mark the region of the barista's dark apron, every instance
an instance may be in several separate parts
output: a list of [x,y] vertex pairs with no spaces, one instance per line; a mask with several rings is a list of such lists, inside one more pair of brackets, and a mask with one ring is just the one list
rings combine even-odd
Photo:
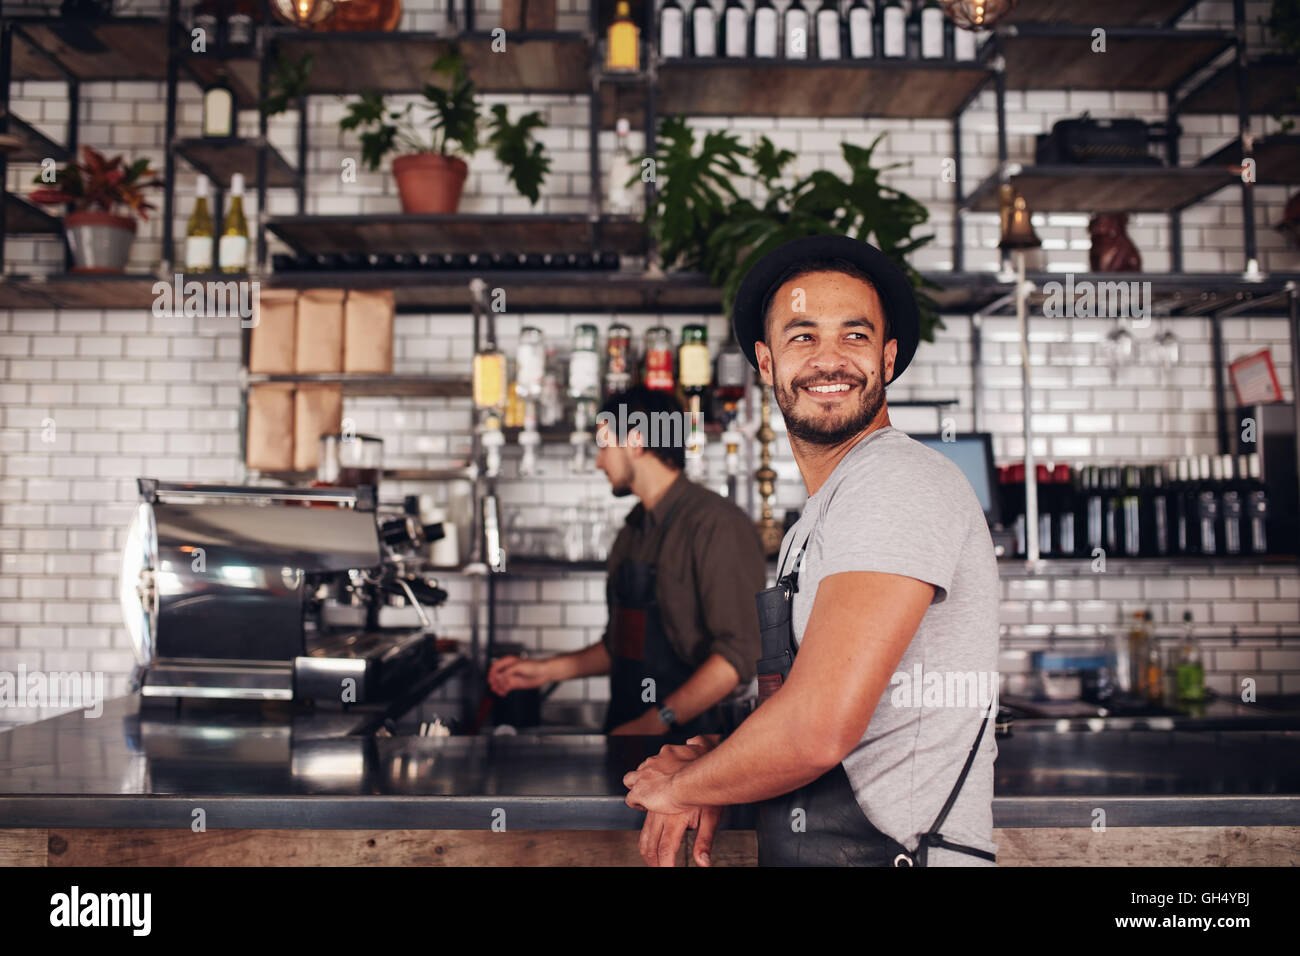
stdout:
[[[878,829],[869,820],[857,802],[842,763],[800,789],[757,803],[758,864],[762,866],[926,866],[929,847],[936,847],[968,854],[996,862],[995,854],[946,840],[940,830],[957,798],[977,754],[988,719],[986,714],[963,768],[940,813],[913,852]],[[759,705],[779,689],[788,675],[798,650],[794,637],[791,613],[791,598],[798,590],[798,571],[808,543],[806,538],[788,575],[779,576],[776,586],[762,591],[756,596],[762,643],[762,657],[758,662]]]
[[[611,697],[604,728],[606,734],[618,726],[641,717],[650,709],[663,706],[665,700],[691,677],[695,670],[678,656],[667,638],[656,596],[656,564],[625,560],[612,570],[614,603],[611,613]],[[717,733],[722,730],[719,709],[714,707],[665,735],[665,742],[680,743],[698,734]],[[672,512],[671,508],[655,529],[660,538]],[[646,678],[653,680],[654,698],[648,700]]]

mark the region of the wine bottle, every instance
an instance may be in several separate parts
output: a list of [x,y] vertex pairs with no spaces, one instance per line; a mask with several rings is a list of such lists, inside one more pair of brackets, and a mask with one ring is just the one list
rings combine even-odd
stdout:
[[1087,546],[1090,556],[1096,549],[1105,548],[1104,523],[1104,502],[1100,485],[1100,469],[1096,466],[1088,466],[1087,470],[1085,504],[1086,513],[1085,524],[1087,536]]
[[1231,555],[1241,554],[1243,550],[1242,518],[1244,507],[1242,489],[1239,475],[1235,474],[1235,463],[1232,454],[1219,455],[1222,481],[1220,516],[1220,525],[1222,532],[1222,552]]
[[793,0],[786,9],[784,19],[784,57],[788,59],[807,59],[808,49],[810,18],[807,10],[799,0]]
[[1149,556],[1168,556],[1171,549],[1171,519],[1170,496],[1164,467],[1158,465],[1147,468],[1147,488],[1143,496],[1141,509],[1143,518],[1142,537],[1143,553]]
[[214,237],[213,222],[208,205],[208,198],[210,191],[209,180],[204,176],[199,176],[196,181],[196,195],[195,204],[187,224],[184,252],[184,267],[186,272],[211,272],[213,265],[213,251]]
[[245,184],[243,174],[236,173],[232,175],[231,188],[231,196],[223,225],[218,247],[218,259],[221,271],[227,273],[247,272],[248,261],[249,237],[248,226],[243,206]]
[[1121,500],[1121,536],[1123,544],[1122,553],[1127,557],[1139,557],[1142,550],[1140,501],[1141,503],[1141,470],[1135,466],[1128,466],[1123,469],[1124,485]]
[[1218,460],[1202,454],[1199,461],[1200,480],[1196,492],[1200,555],[1213,555],[1221,551],[1217,536],[1219,520]]
[[1053,507],[1055,527],[1055,553],[1062,557],[1070,557],[1076,555],[1077,545],[1075,507],[1075,493],[1069,466],[1064,464],[1057,464],[1054,469],[1053,478],[1056,495],[1056,500]]
[[838,6],[836,0],[823,0],[823,4],[816,12],[816,33],[818,58],[824,60],[839,60],[843,57],[842,23]]
[[738,0],[727,0],[720,19],[719,29],[721,35],[717,46],[723,57],[744,58],[749,56],[748,42],[749,38],[749,28],[747,12]]
[[202,128],[204,137],[219,138],[228,138],[234,135],[235,104],[233,90],[224,71],[217,74],[216,80],[203,93]]
[[847,11],[848,55],[856,59],[870,58],[874,56],[874,29],[872,11],[864,0],[854,0]]
[[1265,554],[1269,552],[1268,535],[1267,531],[1269,519],[1267,491],[1261,480],[1260,457],[1258,453],[1241,456],[1246,462],[1245,471],[1247,475],[1245,493],[1245,522],[1248,529],[1248,548],[1252,554]]
[[907,46],[906,13],[900,0],[887,0],[881,9],[881,55],[885,57],[901,58],[906,56]]
[[944,57],[944,36],[947,20],[937,0],[926,0],[916,14],[919,22],[920,56],[925,59],[940,59]]
[[770,0],[758,0],[750,24],[751,33],[750,48],[753,57],[774,58],[778,55],[779,21],[778,13]]
[[1058,553],[1053,534],[1055,512],[1058,506],[1058,497],[1054,471],[1049,471],[1046,465],[1036,465],[1036,471],[1038,490],[1038,521],[1039,553],[1041,557],[1055,557]]
[[697,0],[691,11],[689,35],[690,43],[690,56],[697,58],[709,58],[717,56],[717,17],[711,5],[705,0]]
[[666,0],[660,12],[659,49],[660,56],[666,59],[683,57],[685,49],[685,14],[681,6],[674,0]]
[[975,32],[954,25],[953,34],[954,59],[958,61],[972,61],[976,59],[978,43],[978,38]]

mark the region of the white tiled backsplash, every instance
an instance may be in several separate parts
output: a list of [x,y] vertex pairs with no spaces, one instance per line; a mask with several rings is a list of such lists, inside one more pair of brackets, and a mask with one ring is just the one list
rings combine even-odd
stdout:
[[[140,311],[0,310],[0,669],[102,670],[112,695],[122,692],[133,661],[115,598],[118,555],[139,475],[208,482],[238,480],[238,329],[225,322],[153,317]],[[1004,575],[1005,670],[1023,668],[1026,650],[1056,640],[1088,641],[1129,611],[1148,606],[1173,635],[1186,605],[1205,626],[1209,683],[1225,691],[1244,673],[1258,677],[1260,693],[1300,691],[1300,578],[1296,569],[1237,566],[1188,575],[1125,565],[1101,574],[1037,580],[1010,568]],[[1065,462],[1148,461],[1215,450],[1209,323],[1195,318],[1169,323],[1181,341],[1181,361],[1170,371],[1144,364],[1114,374],[1099,356],[1108,321],[1033,317],[1031,336],[1035,391],[1034,424],[1040,458]],[[799,172],[838,166],[840,139],[862,144],[886,130],[880,160],[911,162],[885,179],[928,203],[937,240],[912,260],[923,269],[951,267],[951,186],[940,179],[940,161],[951,153],[950,126],[944,121],[762,120],[695,120],[700,129],[729,125],[744,135],[764,133],[798,154]],[[969,317],[946,314],[946,329],[922,348],[890,399],[959,399],[950,414],[957,429],[993,431],[999,462],[1022,454],[1021,381],[1015,319],[983,320],[983,416],[974,422]],[[602,578],[587,574],[507,581],[501,588],[500,636],[547,652],[574,649],[599,638],[604,620]],[[437,467],[468,446],[468,402],[455,400],[349,398],[344,409],[360,431],[381,434],[389,467]],[[309,212],[388,212],[399,206],[387,171],[337,183],[341,160],[357,154],[356,142],[336,129],[342,104],[321,96],[310,105]],[[154,83],[84,84],[81,141],[161,160],[163,85]],[[545,112],[550,126],[543,134],[556,162],[538,211],[587,211],[586,104],[581,97],[515,96],[488,99]],[[1031,160],[1033,135],[1070,113],[1164,119],[1162,98],[1154,94],[1051,92],[1007,95],[1011,159]],[[542,477],[503,481],[504,506],[530,525],[592,498],[613,502],[602,474],[568,475],[566,448],[547,448]],[[1184,212],[1183,237],[1186,271],[1238,271],[1244,266],[1238,190],[1230,188]],[[394,339],[398,372],[467,372],[471,348],[467,315],[399,315]],[[539,326],[553,343],[568,343],[577,323],[627,321],[637,334],[657,320],[676,331],[686,322],[705,322],[714,344],[725,339],[726,322],[718,315],[504,315],[498,325],[503,348],[512,349],[522,323]],[[1269,346],[1289,401],[1292,363],[1285,316],[1224,320],[1227,359]],[[996,131],[992,94],[986,92],[963,117],[966,189],[995,169]],[[1086,216],[1048,216],[1038,228],[1049,269],[1087,271]],[[1273,272],[1300,270],[1300,256],[1270,226],[1280,219],[1286,188],[1256,187],[1256,211],[1262,268]],[[66,134],[67,101],[61,84],[16,83],[11,110],[57,139]],[[525,210],[484,153],[471,164],[464,211]],[[1182,161],[1189,164],[1234,137],[1236,117],[1183,117]],[[1135,216],[1129,229],[1150,272],[1169,269],[1167,217]],[[5,257],[8,272],[58,271],[62,255],[54,241],[10,239]],[[971,214],[966,227],[966,269],[996,268],[997,217]],[[437,612],[442,633],[467,637],[472,613],[469,581],[450,576],[451,601]],[[776,441],[777,511],[800,506],[805,494],[783,433]],[[144,226],[133,251],[133,268],[152,270],[160,254],[157,218]],[[403,28],[438,29],[441,16],[430,3],[406,2]],[[198,90],[182,85],[179,136],[198,133]],[[909,431],[936,431],[933,410],[896,409],[893,423]],[[179,236],[192,201],[193,175],[181,161],[176,219]],[[290,114],[273,121],[272,139],[292,158],[296,123]],[[605,697],[602,678],[562,687],[559,697]],[[586,7],[561,0],[562,28],[582,29]],[[1203,5],[1195,22],[1231,21],[1231,3]],[[26,191],[36,168],[11,165],[8,186]],[[0,726],[53,714],[0,709]],[[295,212],[290,190],[271,192],[272,212]],[[1252,43],[1268,3],[1247,4]],[[710,459],[712,479],[721,479],[716,445]],[[494,23],[493,6],[484,5],[480,25]],[[1275,128],[1272,118],[1256,117],[1260,132]]]

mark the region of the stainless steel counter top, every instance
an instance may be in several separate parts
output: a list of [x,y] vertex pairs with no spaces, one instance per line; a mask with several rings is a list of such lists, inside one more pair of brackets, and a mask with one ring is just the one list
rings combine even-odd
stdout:
[[[0,734],[0,827],[190,827],[193,809],[202,807],[211,828],[387,828],[476,829],[490,827],[496,810],[504,810],[509,829],[622,829],[639,827],[642,814],[625,807],[621,776],[661,745],[657,739],[569,735],[423,737],[358,735],[356,716],[247,711],[237,714],[141,710],[139,697],[110,700],[97,720],[72,713]],[[1293,825],[1300,821],[1300,730],[1119,730],[1022,720],[1011,737],[999,739],[994,816],[998,827],[1089,826],[1097,808],[1106,809],[1108,826]],[[746,808],[735,808],[728,824],[742,828],[751,819]]]

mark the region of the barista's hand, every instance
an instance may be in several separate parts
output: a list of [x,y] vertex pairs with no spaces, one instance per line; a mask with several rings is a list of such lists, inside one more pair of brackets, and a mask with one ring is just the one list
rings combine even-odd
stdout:
[[719,739],[717,735],[691,737],[686,745],[666,745],[657,756],[643,762],[638,770],[625,776],[624,781],[631,789],[627,801],[630,806],[648,811],[641,833],[639,844],[640,853],[648,866],[673,866],[686,829],[697,829],[693,855],[696,866],[710,866],[709,855],[721,813],[721,807],[684,807],[676,804],[671,795],[671,778],[687,764],[715,747]]
[[552,680],[549,674],[548,661],[522,658],[512,655],[498,659],[491,665],[488,676],[488,682],[492,691],[499,696],[504,696],[514,690],[535,688]]

